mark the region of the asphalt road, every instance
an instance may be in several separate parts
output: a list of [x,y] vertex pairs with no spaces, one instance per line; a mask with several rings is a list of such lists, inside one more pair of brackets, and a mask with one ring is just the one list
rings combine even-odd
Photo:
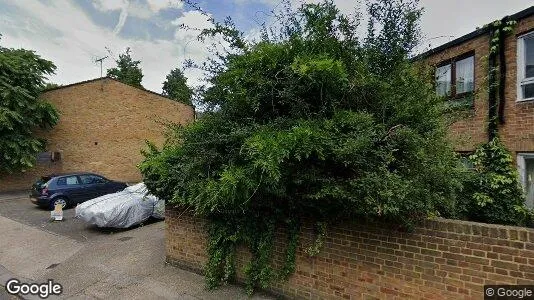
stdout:
[[[93,240],[102,236],[125,231],[122,229],[102,229],[93,225],[89,225],[81,220],[74,218],[75,214],[75,208],[69,208],[64,210],[63,221],[52,221],[49,211],[31,203],[28,195],[24,193],[16,193],[7,195],[0,195],[0,216],[2,216],[29,226],[35,227],[45,231],[69,237],[78,241],[84,241]],[[144,224],[150,224],[157,221],[150,220]]]
[[63,294],[58,298],[69,299],[210,299],[216,300],[231,299],[274,299],[268,295],[257,294],[250,298],[240,287],[228,285],[212,292],[205,289],[205,277],[167,265],[165,261],[165,222],[154,222],[125,230],[99,229],[74,218],[74,209],[64,210],[64,221],[55,222],[51,220],[49,211],[39,208],[31,203],[27,194],[0,194],[0,282],[0,299],[16,299],[7,294],[2,285],[8,278],[18,278],[25,282],[43,283],[50,278],[64,287]]
[[8,294],[4,287],[0,285],[0,300],[18,300],[22,298]]

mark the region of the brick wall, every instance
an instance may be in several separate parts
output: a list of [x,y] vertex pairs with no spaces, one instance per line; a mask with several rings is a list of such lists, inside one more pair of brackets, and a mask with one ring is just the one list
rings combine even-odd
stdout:
[[[487,77],[488,72],[489,33],[434,54],[425,59],[429,65],[436,65],[443,61],[451,59],[468,52],[475,51],[475,88],[476,96],[474,106],[468,117],[459,120],[450,126],[449,132],[457,151],[471,151],[479,144],[487,141],[488,92],[488,84]],[[505,54],[507,69],[505,89],[505,124],[499,126],[500,135],[508,148],[513,152],[534,151],[534,101],[516,102],[517,96],[517,38],[516,34],[520,34],[534,29],[534,15],[519,21],[515,29],[515,33],[508,36],[505,41]]]
[[159,95],[130,86],[111,79],[103,79],[69,86],[45,92],[41,97],[54,105],[60,111],[60,122],[50,131],[40,132],[36,134],[48,140],[47,150],[61,152],[61,162],[42,164],[26,172],[14,174],[3,174],[0,178],[0,191],[28,189],[34,181],[42,175],[51,173],[77,171],[87,171],[99,173],[111,179],[132,182],[141,181],[141,175],[135,166],[143,159],[140,150],[145,148],[145,139],[154,142],[158,145],[162,145],[164,138],[164,127],[160,122],[172,122],[184,124],[194,119],[194,112],[192,107],[173,101]]
[[484,35],[433,55],[426,60],[429,65],[434,66],[444,61],[449,60],[466,53],[474,51],[475,69],[474,68],[475,84],[475,90],[476,96],[474,100],[474,106],[467,117],[463,116],[451,125],[449,129],[449,135],[455,145],[456,150],[461,151],[469,151],[474,149],[477,145],[487,141],[487,124],[488,108],[487,79],[487,59],[485,58],[489,52],[489,46],[488,36]]
[[[439,219],[427,222],[410,233],[389,229],[385,226],[366,224],[338,224],[329,227],[324,247],[316,257],[310,258],[302,250],[311,244],[314,238],[313,230],[308,226],[303,226],[301,242],[297,254],[295,272],[288,281],[275,284],[270,291],[292,298],[321,299],[345,298],[343,299],[483,299],[483,284],[534,284],[534,230],[524,228]],[[168,206],[166,212],[166,258],[169,263],[200,273],[207,260],[205,249],[206,241],[205,222],[186,211]],[[241,247],[237,254],[238,274],[242,279],[242,268],[251,255]],[[284,234],[278,234],[275,246],[275,261],[280,262],[284,248]]]
[[517,98],[517,38],[516,34],[520,34],[534,30],[534,15],[518,22],[515,33],[507,37],[505,41],[505,51],[507,70],[505,93],[505,123],[499,129],[504,142],[512,151],[523,152],[534,151],[534,101],[516,102]]

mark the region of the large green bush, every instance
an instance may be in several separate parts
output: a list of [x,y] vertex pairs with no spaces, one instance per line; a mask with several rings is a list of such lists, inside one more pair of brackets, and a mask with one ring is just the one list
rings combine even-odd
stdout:
[[[207,34],[224,33],[235,49],[207,68],[211,75],[201,97],[208,110],[202,119],[185,128],[176,129],[175,135],[161,151],[152,146],[140,168],[152,193],[169,201],[189,208],[210,220],[208,253],[210,257],[206,270],[209,286],[214,287],[235,277],[234,254],[237,243],[247,245],[254,257],[246,269],[249,292],[256,286],[266,287],[272,279],[288,277],[293,271],[299,224],[303,218],[316,220],[322,237],[328,222],[345,218],[383,219],[407,226],[431,215],[451,211],[460,184],[457,179],[458,162],[446,139],[442,116],[442,103],[426,80],[426,73],[411,66],[406,59],[417,41],[417,23],[420,13],[414,2],[401,0],[392,1],[380,0],[369,5],[371,19],[368,37],[361,41],[356,35],[358,18],[342,15],[331,1],[304,5],[296,13],[288,12],[279,19],[280,32],[265,30],[261,42],[244,42],[233,26],[219,24]],[[274,232],[281,226],[290,232],[286,263],[280,270],[274,270],[270,263]],[[317,253],[322,238],[309,251],[311,255]]]

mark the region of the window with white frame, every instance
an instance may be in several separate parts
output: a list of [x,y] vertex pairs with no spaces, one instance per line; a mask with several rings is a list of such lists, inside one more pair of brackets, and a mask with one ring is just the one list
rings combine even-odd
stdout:
[[526,197],[526,203],[525,201],[526,206],[530,208],[534,208],[534,153],[520,153],[517,158],[518,170],[520,174],[520,179],[524,189]]
[[451,91],[451,66],[452,65],[449,64],[442,66],[436,68],[436,91],[439,97],[440,96],[449,96]]
[[468,93],[473,92],[474,88],[474,53],[468,53],[470,54],[463,55],[445,63],[441,63],[436,69],[435,76],[436,82],[435,86],[437,95],[441,96],[460,97]]
[[534,100],[534,32],[532,32],[521,36],[518,38],[517,57],[517,89],[518,101]]
[[465,58],[457,61],[456,60],[455,67],[455,91],[456,95],[458,95],[474,91],[474,56],[469,56]]

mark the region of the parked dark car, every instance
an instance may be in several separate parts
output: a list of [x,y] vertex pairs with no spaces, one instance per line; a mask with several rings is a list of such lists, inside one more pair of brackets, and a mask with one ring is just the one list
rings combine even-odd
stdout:
[[103,195],[120,191],[127,187],[126,183],[109,180],[100,175],[92,173],[70,173],[66,174],[44,176],[39,180],[33,184],[30,195],[31,201],[35,204],[45,208],[54,209],[56,204],[61,204],[64,208],[78,204]]

